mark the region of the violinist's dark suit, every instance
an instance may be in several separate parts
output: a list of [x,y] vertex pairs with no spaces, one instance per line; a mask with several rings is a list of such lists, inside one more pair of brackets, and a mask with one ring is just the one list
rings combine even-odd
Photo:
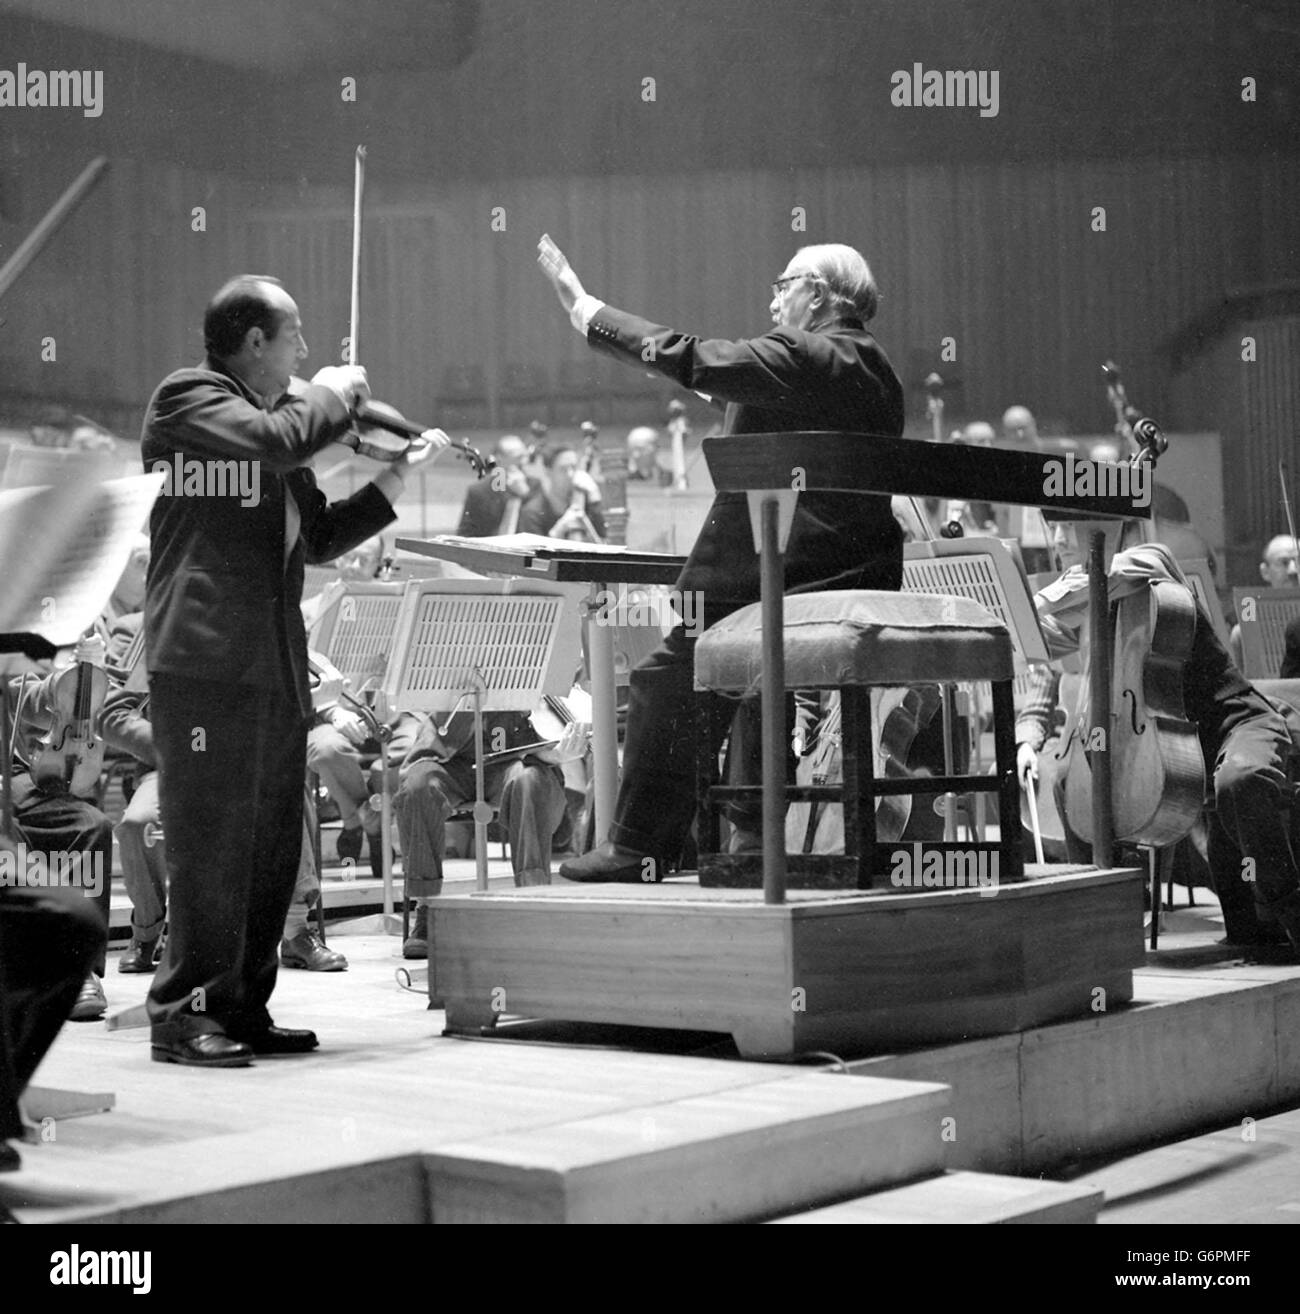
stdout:
[[176,462],[238,462],[257,473],[257,499],[218,493],[211,479],[188,494],[177,478],[157,499],[151,517],[152,553],[145,610],[146,655],[170,889],[168,946],[148,999],[154,1042],[170,1043],[201,1032],[254,1033],[271,1025],[266,1005],[276,979],[278,942],[294,888],[301,848],[306,731],[311,712],[305,632],[299,608],[305,561],[326,562],[378,532],[396,517],[385,496],[372,485],[329,506],[306,462],[348,428],[346,407],[330,389],[310,385],[301,396],[286,396],[270,411],[243,383],[210,360],[201,368],[181,370],[164,379],[149,404],[141,440],[145,470],[176,468]]
[[[829,430],[899,436],[904,426],[903,390],[886,356],[859,318],[844,317],[812,332],[783,326],[747,341],[700,340],[605,305],[588,325],[588,344],[637,367],[654,369],[683,386],[726,402],[724,435]],[[674,861],[694,813],[694,750],[698,723],[693,691],[694,636],[679,625],[632,675],[623,778],[611,840],[641,853]],[[902,535],[886,496],[818,491],[800,494],[784,564],[787,592],[853,588],[898,589],[902,575]],[[754,549],[745,495],[737,492],[717,495],[676,587],[700,593],[704,628],[759,597],[759,561]],[[863,439],[863,460],[869,459],[870,441]]]

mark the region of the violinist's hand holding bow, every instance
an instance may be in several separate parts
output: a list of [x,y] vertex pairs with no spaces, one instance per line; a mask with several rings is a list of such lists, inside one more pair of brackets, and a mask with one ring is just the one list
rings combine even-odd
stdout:
[[313,385],[324,386],[333,391],[350,411],[370,400],[371,394],[366,371],[363,367],[347,365],[324,366],[316,372],[311,381]]
[[587,750],[591,727],[588,722],[574,721],[566,724],[559,740],[553,748],[542,750],[535,755],[542,760],[558,765],[583,758]]

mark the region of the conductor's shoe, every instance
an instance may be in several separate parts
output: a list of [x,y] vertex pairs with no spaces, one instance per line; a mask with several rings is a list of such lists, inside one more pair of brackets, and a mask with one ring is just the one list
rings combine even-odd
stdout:
[[316,1034],[311,1030],[282,1028],[272,1024],[259,1031],[232,1033],[232,1038],[243,1042],[243,1046],[258,1055],[291,1054],[307,1053],[317,1048],[319,1043]]
[[282,966],[319,972],[336,972],[348,970],[348,962],[344,955],[327,947],[314,929],[307,927],[290,939],[281,940],[280,953]]
[[86,979],[69,1015],[71,1021],[94,1021],[103,1017],[107,1008],[107,1000],[98,977],[92,973]]
[[248,1044],[241,1043],[219,1032],[207,1032],[169,1042],[154,1041],[152,1045],[152,1057],[154,1061],[209,1068],[250,1066],[254,1052]]
[[653,858],[628,848],[607,841],[580,857],[562,862],[558,870],[561,877],[575,882],[598,883],[651,883],[663,878],[662,864]]

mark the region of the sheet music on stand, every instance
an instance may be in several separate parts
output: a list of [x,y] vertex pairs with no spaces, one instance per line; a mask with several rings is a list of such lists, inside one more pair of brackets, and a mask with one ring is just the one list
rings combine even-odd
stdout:
[[0,557],[7,581],[0,597],[0,633],[33,633],[59,648],[72,645],[100,616],[128,560],[134,536],[143,528],[164,478],[161,474],[146,474],[101,482],[74,481],[58,486],[42,486],[0,491]]
[[392,712],[405,711],[450,714],[472,701],[475,717],[476,802],[474,807],[478,890],[487,891],[487,826],[493,813],[485,798],[482,713],[495,711],[532,712],[545,695],[564,696],[570,689],[581,657],[579,607],[584,589],[537,580],[413,580],[406,586],[391,657],[382,690],[384,704]]

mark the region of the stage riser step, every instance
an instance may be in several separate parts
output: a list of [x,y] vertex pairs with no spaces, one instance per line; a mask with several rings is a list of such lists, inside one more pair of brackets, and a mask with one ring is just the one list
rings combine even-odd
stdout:
[[1098,1189],[1027,1179],[957,1171],[795,1215],[771,1220],[780,1224],[1009,1224],[1014,1223],[1095,1224],[1104,1196]]
[[745,1222],[935,1174],[943,1167],[942,1119],[948,1092],[939,1085],[881,1082],[860,1101],[843,1095],[859,1083],[838,1081],[813,1072],[738,1090],[681,1100],[629,1113],[588,1118],[532,1132],[503,1135],[428,1155],[434,1222],[635,1223]]

